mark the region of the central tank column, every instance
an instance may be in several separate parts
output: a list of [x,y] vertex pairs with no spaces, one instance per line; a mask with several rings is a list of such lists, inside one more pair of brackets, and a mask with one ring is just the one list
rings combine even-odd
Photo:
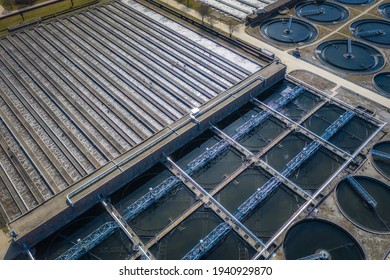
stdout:
[[354,57],[354,55],[352,53],[352,42],[351,38],[348,38],[347,41],[347,52],[344,56],[349,59],[353,59]]
[[291,28],[292,26],[292,17],[291,15],[287,24],[287,29],[286,29],[283,31],[287,34],[291,34],[293,32]]

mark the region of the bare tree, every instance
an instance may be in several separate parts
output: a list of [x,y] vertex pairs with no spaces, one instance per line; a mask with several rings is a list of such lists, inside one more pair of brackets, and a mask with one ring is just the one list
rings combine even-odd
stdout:
[[9,10],[8,11],[12,9],[13,0],[3,0],[2,3],[2,5],[5,10]]
[[36,1],[30,0],[14,0],[16,4],[30,6]]
[[204,24],[204,18],[209,16],[210,12],[210,6],[202,2],[201,3],[199,9],[199,13],[200,15],[202,20],[202,24]]
[[229,37],[232,37],[232,35],[236,30],[237,32],[238,28],[239,22],[235,20],[231,19],[226,23],[228,24],[229,32]]
[[217,18],[213,15],[211,14],[207,16],[207,20],[209,23],[212,30],[214,26],[214,25],[217,20]]

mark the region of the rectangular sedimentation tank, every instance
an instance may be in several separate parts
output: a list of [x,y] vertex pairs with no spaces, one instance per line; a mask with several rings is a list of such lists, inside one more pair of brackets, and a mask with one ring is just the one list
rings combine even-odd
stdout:
[[[1,213],[5,220],[18,235],[17,241],[32,245],[73,219],[96,203],[98,194],[108,195],[113,192],[160,160],[162,152],[169,154],[207,128],[209,122],[217,121],[249,100],[250,96],[259,94],[283,78],[286,66],[247,57],[180,24],[136,2],[114,2],[14,33],[0,39],[0,83],[1,87],[0,112]],[[192,108],[200,108],[199,125],[188,115]]]
[[[293,213],[302,211],[307,207],[312,209],[329,190],[328,182],[339,176],[354,157],[348,151],[359,153],[384,124],[349,106],[318,91],[311,92],[284,80],[231,113],[221,121],[211,123],[209,129],[170,154],[165,154],[159,163],[139,175],[113,194],[104,198],[114,209],[120,213],[120,219],[126,221],[129,233],[133,232],[134,244],[139,244],[150,258],[164,259],[191,258],[215,258],[229,252],[231,258],[242,258],[241,254],[237,254],[237,244],[230,238],[241,238],[241,245],[249,250],[244,259],[251,258],[256,251],[265,258],[278,244],[262,244],[269,238],[280,233],[279,228],[286,222],[294,222]],[[70,222],[34,247],[37,259],[137,259],[141,253],[133,251],[133,246],[128,246],[114,221],[98,205]],[[275,128],[269,124],[276,121],[283,124],[277,132],[270,134],[265,132]],[[249,184],[245,172],[254,168],[259,171],[258,175],[252,174]],[[211,247],[218,248],[213,253],[204,255]],[[207,250],[198,251],[199,245],[204,245]],[[226,194],[227,190],[230,203],[225,202]],[[227,233],[229,242],[222,241]],[[260,173],[265,175],[264,179],[259,178]],[[196,244],[201,238],[204,242]],[[211,220],[214,226],[210,227]]]
[[162,153],[169,154],[198,135],[209,127],[209,122],[214,123],[246,103],[251,97],[259,94],[283,78],[285,71],[285,65],[274,63],[264,68],[227,91],[219,95],[211,101],[200,107],[200,113],[197,117],[198,123],[194,122],[192,118],[188,115],[182,118],[169,127],[163,130],[140,145],[107,164],[87,177],[26,214],[10,223],[10,227],[18,233],[17,241],[33,245],[82,213],[98,202],[98,195],[109,195],[153,165],[161,160]]
[[260,60],[254,61],[175,22],[135,2],[116,2],[45,23],[33,28],[14,33],[0,39],[0,82],[2,95],[0,101],[1,114],[0,123],[1,138],[0,157],[2,179],[0,188],[1,196],[0,203],[4,208],[6,220],[11,221],[52,197],[136,146],[201,105],[255,72],[268,63]]

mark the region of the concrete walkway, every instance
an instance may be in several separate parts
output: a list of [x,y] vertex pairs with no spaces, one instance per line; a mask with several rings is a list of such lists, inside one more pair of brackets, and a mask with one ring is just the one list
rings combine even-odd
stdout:
[[[374,92],[355,83],[340,77],[336,74],[330,72],[322,68],[290,55],[285,51],[281,50],[246,33],[244,25],[242,23],[237,31],[233,33],[233,37],[240,39],[254,46],[269,50],[275,54],[279,58],[281,62],[287,65],[287,73],[300,69],[310,71],[316,74],[337,84],[338,88],[342,86],[377,103],[390,108],[390,99],[382,96]],[[199,13],[173,0],[159,0],[197,19],[201,20]],[[213,26],[228,33],[228,26],[225,24],[217,21]],[[379,4],[384,1],[382,0],[375,4]]]

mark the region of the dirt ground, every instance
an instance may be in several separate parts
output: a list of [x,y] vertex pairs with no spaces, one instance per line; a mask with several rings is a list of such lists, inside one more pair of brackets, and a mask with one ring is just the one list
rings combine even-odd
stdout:
[[332,82],[313,73],[309,72],[305,70],[295,70],[291,72],[288,74],[306,82],[311,85],[325,92],[330,93],[332,89],[336,87],[337,85],[338,84]]

